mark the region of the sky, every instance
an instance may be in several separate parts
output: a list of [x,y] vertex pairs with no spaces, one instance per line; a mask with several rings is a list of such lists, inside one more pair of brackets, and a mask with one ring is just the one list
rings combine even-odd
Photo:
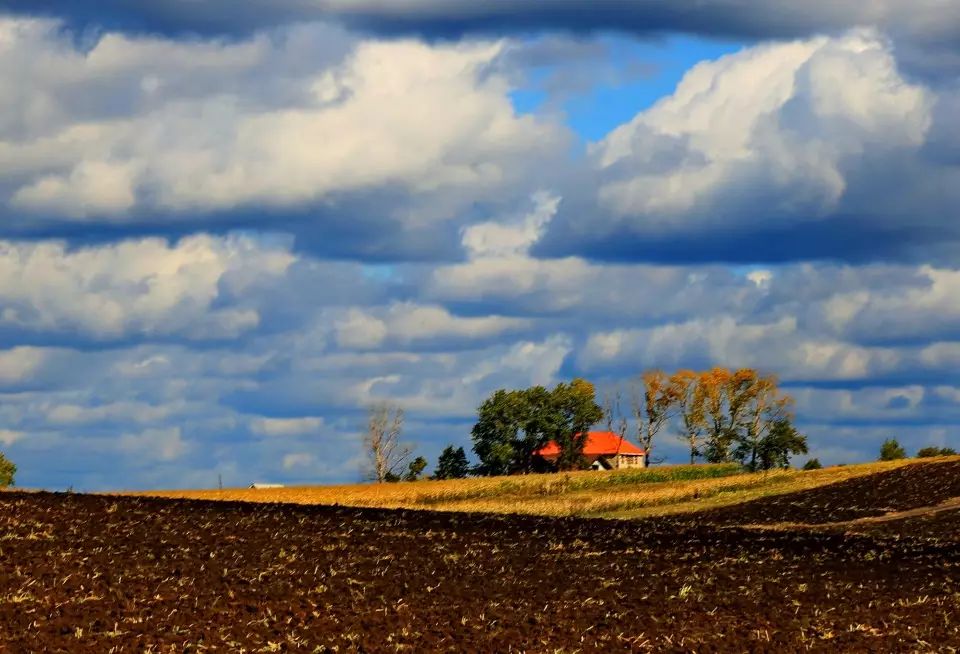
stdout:
[[[387,400],[406,410],[405,438],[432,462],[448,443],[468,449],[477,405],[494,390],[586,378],[602,389],[625,386],[642,370],[749,366],[777,376],[796,401],[796,423],[824,465],[876,459],[881,441],[896,437],[910,452],[927,445],[960,447],[960,4],[952,0],[788,0],[636,0],[468,2],[457,0],[250,0],[246,2],[6,0],[0,4],[0,383],[0,449],[19,466],[19,486],[83,490],[196,487],[252,483],[341,483],[361,480],[365,407]],[[684,448],[672,429],[661,435],[655,452],[669,463],[684,461]]]

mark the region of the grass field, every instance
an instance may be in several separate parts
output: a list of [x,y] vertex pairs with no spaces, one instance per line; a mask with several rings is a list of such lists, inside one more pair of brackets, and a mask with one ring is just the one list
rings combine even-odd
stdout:
[[748,474],[733,464],[681,466],[602,472],[591,471],[570,473],[377,484],[246,489],[157,491],[135,493],[140,496],[334,505],[387,508],[412,508],[453,511],[626,518],[679,513],[734,504],[766,496],[813,488],[911,464],[917,459],[834,467],[811,471],[793,470]]

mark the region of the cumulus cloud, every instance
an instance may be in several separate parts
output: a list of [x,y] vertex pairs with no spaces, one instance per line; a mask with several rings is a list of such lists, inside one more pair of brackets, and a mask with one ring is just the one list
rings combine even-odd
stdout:
[[28,347],[16,347],[8,350],[0,350],[0,385],[13,385],[28,380],[48,359],[46,350],[42,348]]
[[74,426],[95,423],[155,423],[163,421],[184,410],[184,402],[162,405],[154,405],[146,402],[122,401],[95,405],[86,405],[71,403],[52,404],[44,407],[47,421],[53,425]]
[[922,341],[932,338],[960,338],[960,271],[923,266],[915,271],[904,271],[902,283],[878,288],[862,287],[856,290],[836,293],[823,303],[821,311],[824,320],[838,332],[860,341]]
[[[867,32],[836,39],[819,38],[809,41],[759,47],[694,67],[672,95],[613,132],[595,150],[599,166],[614,177],[600,189],[600,203],[618,216],[647,216],[666,230],[678,224],[736,221],[736,214],[754,208],[759,200],[775,200],[768,214],[817,219],[834,212],[847,187],[846,161],[873,154],[868,149],[877,143],[890,150],[919,147],[929,126],[930,103],[923,90],[900,79],[892,56],[882,41]],[[663,160],[675,162],[663,171]]]
[[[871,30],[858,30],[842,36],[755,46],[713,61],[701,62],[686,74],[676,90],[592,147],[597,190],[580,190],[591,198],[575,197],[540,250],[555,252],[581,251],[600,258],[655,258],[772,261],[797,258],[948,257],[960,236],[946,216],[957,201],[955,169],[933,161],[926,150],[929,137],[940,130],[937,90],[906,80],[898,69],[890,42]],[[579,220],[593,206],[595,220]],[[856,230],[858,241],[843,238]]]
[[857,380],[888,375],[902,364],[902,354],[894,349],[868,348],[842,341],[813,338],[800,331],[795,319],[787,317],[772,323],[744,323],[730,317],[714,320],[695,319],[687,322],[646,329],[602,331],[591,334],[580,355],[579,362],[586,369],[601,370],[605,367],[624,370],[656,366],[674,368],[686,365],[703,368],[715,365],[754,367],[769,372],[775,372],[790,380]]
[[343,318],[336,321],[334,326],[337,345],[345,348],[364,349],[378,348],[386,342],[403,348],[418,343],[450,345],[454,342],[474,343],[518,331],[532,326],[528,320],[493,315],[478,317],[463,317],[454,315],[442,307],[403,302],[393,304],[384,310],[371,310],[349,309]]
[[255,307],[230,306],[229,293],[240,293],[249,282],[251,273],[260,279],[281,277],[295,259],[287,250],[260,246],[251,238],[219,238],[199,235],[185,238],[174,244],[158,239],[126,241],[110,245],[72,249],[62,242],[0,242],[0,327],[38,332],[80,333],[101,341],[134,335],[151,336],[179,335],[188,339],[233,338],[258,326],[260,317]]
[[[226,12],[216,3],[61,3],[29,3],[61,18],[0,19],[0,86],[10,90],[0,111],[0,330],[0,442],[19,464],[24,484],[94,488],[244,484],[256,479],[306,483],[355,480],[365,406],[386,399],[407,409],[409,437],[431,461],[450,442],[467,446],[476,406],[492,391],[585,376],[601,384],[618,382],[648,367],[753,366],[778,374],[798,400],[798,421],[823,461],[871,458],[890,428],[912,444],[947,443],[960,418],[955,370],[960,363],[960,287],[956,265],[960,96],[938,76],[917,76],[929,48],[952,52],[950,12],[931,3],[790,3],[686,2],[596,2],[589,7],[554,0],[472,5],[442,1],[257,3]],[[570,94],[604,42],[556,34],[512,40],[500,34],[517,29],[600,30],[610,27],[647,34],[678,30],[749,37],[763,42],[689,70],[676,89],[595,144],[574,144],[557,103],[516,111],[518,84],[534,95],[560,80]],[[381,39],[399,34],[496,33],[494,40]],[[64,29],[68,14],[99,27],[83,33]],[[307,14],[329,21],[296,24]]]
[[251,429],[256,435],[275,437],[280,437],[304,435],[317,432],[322,428],[324,423],[323,418],[317,417],[299,417],[297,418],[256,418],[251,421]]
[[7,429],[0,429],[0,444],[7,446],[12,445],[23,437],[23,433]]
[[[414,41],[356,41],[340,35],[328,52],[316,52],[332,30],[325,26],[301,27],[270,38],[262,34],[240,42],[177,41],[106,33],[86,51],[79,50],[52,22],[0,19],[6,47],[0,50],[0,75],[7,75],[13,96],[0,112],[0,193],[14,217],[4,228],[27,233],[46,223],[51,231],[62,221],[140,225],[146,232],[165,222],[215,225],[248,223],[252,209],[270,210],[279,224],[300,225],[304,242],[355,238],[371,252],[387,250],[392,240],[383,226],[427,230],[439,223],[455,231],[475,202],[509,203],[534,162],[555,155],[567,142],[567,131],[554,120],[516,113],[510,100],[511,82],[495,65],[506,49],[503,41],[429,45]],[[15,83],[25,75],[33,77],[31,84]],[[104,103],[103,98],[124,98],[123,102]]]
[[552,259],[537,258],[529,251],[549,228],[561,202],[559,197],[537,192],[531,199],[532,207],[528,213],[474,224],[462,234],[462,246],[467,257],[467,262],[435,266],[425,283],[424,294],[443,302],[453,302],[480,310],[495,307],[523,316],[578,314],[576,321],[585,325],[584,314],[608,323],[626,322],[633,324],[683,316],[695,309],[703,314],[713,314],[735,307],[744,309],[757,303],[763,296],[758,290],[762,285],[717,266],[698,267],[600,264],[575,256]]
[[118,443],[120,450],[126,453],[162,462],[174,461],[185,455],[189,449],[189,444],[183,440],[180,428],[172,427],[163,429],[148,429],[139,433],[122,435],[119,439]]

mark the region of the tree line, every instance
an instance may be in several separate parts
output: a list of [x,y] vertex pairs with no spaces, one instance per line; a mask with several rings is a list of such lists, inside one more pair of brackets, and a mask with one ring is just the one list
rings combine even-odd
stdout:
[[711,463],[738,461],[751,471],[789,466],[790,455],[808,453],[806,438],[793,427],[793,399],[781,390],[775,376],[762,374],[751,368],[732,369],[717,367],[705,371],[679,370],[670,375],[659,369],[644,372],[626,391],[626,402],[623,390],[613,390],[605,399],[605,416],[608,429],[625,435],[632,421],[638,443],[650,456],[662,431],[672,425],[687,445],[691,464],[701,460]]
[[[587,467],[582,454],[589,428],[602,423],[623,440],[631,438],[651,456],[665,430],[671,430],[687,444],[691,464],[701,460],[710,463],[739,462],[752,471],[789,466],[790,455],[807,453],[807,439],[793,427],[792,398],[780,390],[776,378],[747,368],[733,370],[717,367],[704,371],[681,370],[668,374],[661,370],[647,370],[624,389],[612,389],[599,404],[593,383],[581,378],[549,388],[539,385],[524,389],[497,389],[479,407],[471,437],[478,464],[470,466],[463,448],[446,447],[438,461],[434,479],[457,478],[471,474],[492,476],[544,471],[544,463],[535,453],[551,441],[557,444],[561,453],[550,469],[571,470]],[[370,459],[372,479],[379,481],[415,480],[422,474],[427,462],[421,457],[412,460],[412,447],[399,444],[402,410],[385,405],[372,408],[364,445]]]

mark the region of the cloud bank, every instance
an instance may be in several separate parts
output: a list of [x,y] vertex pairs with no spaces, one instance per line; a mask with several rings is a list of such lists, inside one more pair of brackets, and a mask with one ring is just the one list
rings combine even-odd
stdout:
[[[872,458],[882,438],[896,436],[912,450],[927,444],[954,445],[960,414],[959,132],[955,119],[960,97],[940,54],[955,50],[957,20],[947,3],[778,3],[613,3],[520,2],[477,5],[447,2],[251,2],[227,12],[217,3],[111,1],[102,3],[14,3],[0,22],[0,83],[11,92],[0,108],[0,445],[18,463],[23,485],[88,489],[245,484],[255,480],[313,483],[358,480],[365,406],[385,399],[405,406],[409,438],[432,460],[446,444],[467,445],[476,407],[490,391],[587,376],[604,389],[651,367],[755,366],[777,374],[797,399],[798,422],[824,463]],[[646,37],[678,32],[742,40],[738,51],[700,61],[649,103],[630,95],[622,78],[583,81],[584,60],[601,72],[609,50],[599,33],[611,29]],[[627,95],[626,120],[597,140],[578,135],[563,99],[592,91]],[[577,79],[541,102],[523,101],[569,73]],[[667,436],[659,450],[682,461],[682,446]]]

